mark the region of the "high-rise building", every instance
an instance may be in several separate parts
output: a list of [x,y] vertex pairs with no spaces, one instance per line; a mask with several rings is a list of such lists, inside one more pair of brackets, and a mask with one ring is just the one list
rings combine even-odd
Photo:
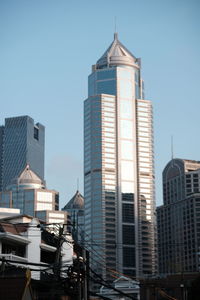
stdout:
[[177,159],[172,159],[166,166],[163,171],[163,196],[164,204],[157,208],[158,240],[159,273],[164,274],[169,274],[191,272],[195,272],[200,270],[200,161]]
[[3,162],[3,147],[4,131],[4,126],[0,126],[0,192],[2,189],[2,178],[3,180],[2,176]]
[[153,132],[152,117],[153,117],[151,101],[144,99],[144,85],[141,75],[141,60],[137,58],[120,42],[116,33],[113,42],[103,55],[92,68],[92,72],[89,76],[88,89],[88,97],[84,103],[84,187],[85,209],[85,244],[91,252],[91,264],[94,269],[105,278],[111,279],[110,274],[111,269],[124,274],[135,277],[154,273],[156,268],[155,255],[155,206],[154,173]]
[[18,176],[26,166],[28,164],[30,164],[33,171],[43,179],[44,179],[44,146],[45,130],[44,126],[39,123],[35,124],[33,119],[28,116],[21,116],[19,117],[5,118],[5,126],[0,126],[0,191],[5,189],[8,184],[10,184],[11,180]]

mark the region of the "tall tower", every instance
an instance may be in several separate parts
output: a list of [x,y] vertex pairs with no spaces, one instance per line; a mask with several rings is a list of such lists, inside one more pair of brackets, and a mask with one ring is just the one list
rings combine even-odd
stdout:
[[11,183],[11,180],[18,176],[26,166],[28,164],[30,164],[33,171],[42,179],[44,179],[44,147],[45,129],[43,125],[39,123],[35,124],[33,119],[28,116],[22,116],[18,117],[9,118],[5,119],[5,126],[0,126],[0,181],[0,191],[5,189],[7,185]]
[[113,42],[103,55],[92,68],[92,72],[89,77],[88,88],[88,98],[84,103],[84,186],[85,208],[85,242],[91,252],[91,266],[105,278],[111,279],[110,274],[112,270],[134,277],[142,276],[146,274],[151,274],[155,272],[155,208],[153,136],[152,117],[152,106],[150,100],[144,100],[144,87],[140,72],[141,68],[141,61],[137,58],[119,41],[116,32]]

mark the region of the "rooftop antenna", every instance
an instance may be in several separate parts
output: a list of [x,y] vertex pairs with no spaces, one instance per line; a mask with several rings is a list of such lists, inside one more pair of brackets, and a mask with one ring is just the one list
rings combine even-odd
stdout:
[[117,29],[117,18],[115,15],[114,22],[114,26],[115,24],[114,29],[114,38],[117,39],[118,38]]
[[174,150],[173,139],[173,135],[171,135],[171,158],[173,161],[174,157]]
[[77,192],[79,189],[79,178],[77,178]]

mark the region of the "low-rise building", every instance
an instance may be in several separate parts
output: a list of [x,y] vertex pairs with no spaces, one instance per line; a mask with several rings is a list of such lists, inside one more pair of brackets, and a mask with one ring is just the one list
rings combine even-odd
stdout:
[[[100,287],[100,291],[99,296],[106,296],[110,299],[117,300],[125,300],[130,299],[130,295],[132,298],[132,299],[139,300],[140,298],[140,290],[139,283],[136,281],[124,276],[120,276],[119,278],[114,281],[110,288],[105,286]],[[128,297],[125,296],[127,295]]]
[[61,235],[56,232],[52,226],[47,227],[36,218],[26,215],[18,215],[18,216],[3,218],[0,221],[0,259],[5,264],[21,265],[32,270],[31,273],[32,278],[39,280],[44,273],[53,274],[65,274],[62,276],[67,276],[67,271],[73,262],[73,243],[71,235],[67,231],[63,230]]
[[[162,300],[166,299],[173,300],[179,299],[184,300],[194,300],[199,299],[199,287],[197,291],[197,286],[194,285],[199,284],[200,280],[199,273],[188,273],[186,274],[181,274],[167,275],[163,277],[148,278],[140,280],[140,300]],[[194,291],[196,291],[197,298],[193,296]]]

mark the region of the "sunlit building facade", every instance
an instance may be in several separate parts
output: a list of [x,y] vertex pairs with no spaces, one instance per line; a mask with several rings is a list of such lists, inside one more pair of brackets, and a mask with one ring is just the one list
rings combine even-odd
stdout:
[[20,213],[36,217],[47,223],[66,223],[67,219],[67,212],[59,211],[59,193],[54,190],[48,190],[46,187],[45,181],[40,178],[36,173],[32,171],[29,165],[27,165],[18,177],[13,179],[4,191],[0,192],[0,208],[15,208],[20,209]]
[[30,164],[33,171],[37,173],[44,180],[44,149],[45,129],[43,125],[39,123],[35,124],[33,119],[28,116],[18,116],[20,117],[5,118],[5,125],[0,127],[0,191],[5,189],[12,179],[18,176],[26,166],[28,164]]
[[85,208],[85,243],[91,251],[91,266],[105,278],[110,279],[110,269],[134,277],[142,276],[146,274],[151,274],[156,271],[155,252],[155,202],[154,179],[154,164],[153,143],[152,106],[151,101],[144,99],[144,85],[140,74],[141,66],[141,61],[132,54],[118,39],[115,33],[113,42],[103,55],[92,68],[88,83],[88,98],[84,103],[84,186]]

